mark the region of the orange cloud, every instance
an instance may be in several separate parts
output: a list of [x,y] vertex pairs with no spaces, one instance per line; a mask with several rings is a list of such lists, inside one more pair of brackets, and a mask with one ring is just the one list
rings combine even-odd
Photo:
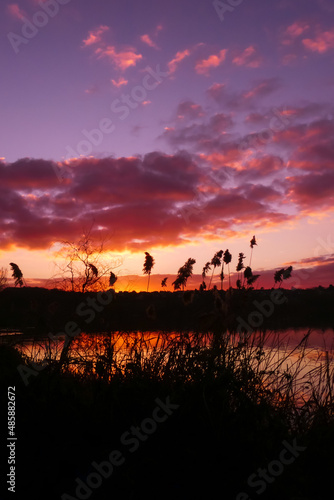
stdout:
[[130,47],[126,50],[117,52],[115,46],[108,46],[105,48],[96,48],[95,53],[99,58],[104,57],[108,57],[111,61],[118,69],[123,70],[127,69],[128,67],[135,66],[139,60],[141,60],[143,56],[140,54],[136,54],[135,49]]
[[89,32],[88,37],[87,39],[83,40],[83,45],[85,46],[89,46],[97,43],[101,41],[103,33],[109,30],[109,27],[101,25],[101,26],[96,29]]
[[201,74],[208,75],[209,73],[210,68],[215,68],[221,65],[221,63],[225,61],[227,50],[228,49],[223,49],[217,54],[219,55],[211,55],[208,59],[204,59],[198,62],[195,67],[195,71],[199,74]]
[[148,34],[145,34],[140,37],[140,38],[142,42],[153,48],[158,49],[158,47],[156,43],[152,40]]
[[124,85],[126,85],[128,84],[128,80],[124,79],[126,78],[120,77],[117,81],[113,79],[111,81],[114,86],[118,88]]
[[257,68],[261,65],[262,61],[262,58],[256,54],[256,50],[254,46],[249,46],[249,47],[245,49],[242,53],[235,57],[234,58],[232,62],[236,65],[239,66],[244,66],[253,68]]
[[177,52],[175,56],[168,64],[168,68],[170,73],[174,73],[176,71],[177,67],[180,63],[184,59],[190,55],[190,51],[186,49],[187,50]]
[[334,28],[330,31],[326,31],[317,35],[314,39],[306,38],[308,39],[303,39],[302,43],[303,43],[304,47],[313,52],[324,53],[329,50],[334,48]]

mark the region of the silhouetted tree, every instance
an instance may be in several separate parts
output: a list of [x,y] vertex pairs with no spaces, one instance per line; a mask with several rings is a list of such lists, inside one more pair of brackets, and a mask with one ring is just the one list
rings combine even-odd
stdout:
[[111,270],[109,280],[109,285],[111,288],[115,284],[117,280],[117,277]]
[[167,281],[168,277],[164,278],[161,282],[161,286],[162,288],[167,287]]
[[18,284],[21,288],[24,284],[23,279],[23,274],[18,265],[14,263],[10,263],[10,265],[12,269],[12,276],[15,281],[15,288]]
[[280,288],[283,281],[283,280],[288,279],[292,276],[291,275],[293,268],[294,267],[290,266],[287,269],[283,268],[279,270],[277,270],[274,274],[274,278],[275,284],[278,283],[279,283],[279,288]]
[[223,256],[224,251],[223,250],[219,250],[221,251],[216,252],[210,263],[213,267],[212,274],[210,280],[209,286],[208,288],[210,289],[213,276],[215,268],[221,266],[221,260]]
[[56,283],[66,290],[79,291],[84,292],[90,290],[94,291],[99,289],[103,289],[110,285],[110,274],[114,268],[119,266],[122,262],[117,262],[110,265],[109,261],[105,257],[106,251],[104,247],[105,241],[96,242],[91,235],[91,228],[88,232],[83,231],[82,237],[76,242],[62,241],[62,247],[59,251],[57,256],[64,261],[60,264],[55,263],[59,271],[54,277]]
[[256,244],[257,246],[255,235],[254,235],[250,242],[251,252],[250,259],[249,268],[251,265],[252,258],[253,248]]
[[178,271],[178,275],[176,279],[172,284],[174,286],[174,290],[178,290],[182,287],[183,291],[186,285],[188,278],[192,276],[193,269],[193,265],[196,263],[196,259],[189,258],[186,262]]
[[229,265],[232,259],[232,256],[228,249],[224,252],[223,262],[228,265],[229,279],[229,288],[231,287],[230,278],[230,267]]
[[203,290],[207,288],[206,287],[205,280],[206,275],[211,268],[210,262],[207,262],[203,268],[202,273],[202,280],[203,278],[202,284],[204,284],[205,286],[204,288],[202,287]]
[[147,293],[149,289],[149,286],[151,271],[153,267],[155,262],[153,257],[147,252],[145,252],[145,260],[143,269],[143,273],[148,275],[148,278]]
[[261,276],[259,275],[253,275],[252,269],[248,266],[245,268],[244,275],[244,282],[246,279],[248,287],[249,288],[251,288],[251,285]]
[[245,259],[245,255],[243,253],[239,253],[238,263],[236,267],[236,271],[238,272],[237,286],[240,290],[241,286],[241,273],[242,269],[244,269],[245,265],[244,267],[243,260]]

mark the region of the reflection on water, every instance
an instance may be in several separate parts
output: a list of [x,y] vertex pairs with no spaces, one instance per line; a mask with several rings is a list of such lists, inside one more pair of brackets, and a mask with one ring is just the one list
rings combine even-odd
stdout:
[[327,399],[326,386],[334,384],[334,329],[319,330],[291,329],[283,331],[263,332],[259,331],[246,336],[234,333],[225,333],[220,336],[212,334],[156,332],[135,332],[129,333],[119,332],[90,334],[84,333],[76,337],[67,345],[64,338],[54,341],[50,339],[36,340],[25,340],[15,345],[30,361],[39,362],[46,360],[51,364],[61,360],[66,370],[84,376],[102,377],[108,380],[116,374],[133,373],[140,371],[150,372],[159,377],[166,369],[193,360],[197,363],[196,355],[207,351],[216,352],[220,364],[222,352],[226,363],[232,363],[234,369],[248,364],[261,379],[264,390],[267,386],[274,387],[279,394],[283,389],[293,391],[296,400],[303,404],[311,398],[315,391]]

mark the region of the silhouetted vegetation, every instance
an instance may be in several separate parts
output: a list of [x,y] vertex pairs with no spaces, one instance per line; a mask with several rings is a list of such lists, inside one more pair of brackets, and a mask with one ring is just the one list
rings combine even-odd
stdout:
[[148,278],[147,293],[149,289],[149,284],[151,272],[155,262],[153,257],[147,252],[145,252],[145,260],[143,269],[143,273],[148,275]]
[[21,270],[18,265],[14,263],[10,263],[10,265],[12,269],[12,276],[15,281],[15,287],[19,285],[21,288],[24,284],[23,279],[23,274]]
[[[236,498],[240,491],[254,492],[246,482],[250,475],[279,457],[284,440],[291,444],[295,441],[303,450],[293,464],[285,467],[280,477],[268,484],[264,498],[274,500],[301,498],[325,498],[326,491],[331,485],[331,473],[334,463],[332,451],[334,443],[333,406],[333,365],[327,360],[327,368],[310,372],[307,378],[308,388],[303,383],[301,371],[308,333],[298,345],[298,360],[289,360],[289,353],[277,360],[264,344],[270,334],[231,336],[224,332],[209,335],[199,334],[129,334],[122,332],[76,338],[59,370],[60,351],[50,351],[50,343],[46,344],[44,365],[39,357],[41,343],[32,348],[35,374],[29,374],[29,385],[25,387],[16,368],[33,360],[6,346],[0,346],[0,361],[3,373],[1,390],[3,395],[8,384],[17,386],[18,426],[20,433],[20,486],[25,494],[33,490],[35,498],[55,499],[66,493],[74,495],[77,476],[84,480],[92,472],[91,463],[105,461],[112,450],[121,450],[126,463],[114,469],[112,476],[95,491],[93,498],[104,499],[119,495],[123,498],[156,498],[156,492],[163,488],[160,498],[214,498],[218,489],[228,498]],[[136,452],[132,453],[120,443],[120,438],[128,429],[137,428],[152,415],[157,396],[163,401],[168,400],[178,408],[153,433],[145,433]],[[37,467],[40,482],[33,477]],[[148,470],[149,480],[144,480]]]
[[171,284],[174,286],[174,290],[179,290],[182,286],[182,291],[186,287],[187,281],[192,275],[193,271],[193,266],[196,262],[196,260],[191,258],[189,258],[183,266],[178,270],[178,274],[176,280]]

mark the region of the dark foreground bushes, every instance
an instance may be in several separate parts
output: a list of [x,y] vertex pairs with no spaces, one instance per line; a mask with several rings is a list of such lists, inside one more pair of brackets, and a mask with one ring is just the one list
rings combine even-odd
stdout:
[[[179,498],[203,500],[207,498],[311,500],[327,498],[326,488],[332,488],[332,472],[334,463],[333,376],[332,366],[328,360],[327,371],[310,375],[311,390],[297,384],[300,374],[295,364],[287,369],[288,359],[279,365],[264,348],[264,337],[255,342],[246,336],[232,339],[224,334],[211,336],[167,335],[153,348],[148,349],[146,336],[129,343],[126,355],[118,355],[115,334],[106,337],[97,357],[92,361],[74,342],[61,362],[55,359],[44,365],[29,365],[32,371],[24,383],[17,367],[28,366],[28,360],[20,355],[17,349],[0,346],[1,386],[1,407],[6,408],[7,385],[16,386],[17,469],[17,498],[56,499],[90,498],[108,500],[113,498],[134,499],[160,499]],[[306,353],[300,345],[300,357]]]

